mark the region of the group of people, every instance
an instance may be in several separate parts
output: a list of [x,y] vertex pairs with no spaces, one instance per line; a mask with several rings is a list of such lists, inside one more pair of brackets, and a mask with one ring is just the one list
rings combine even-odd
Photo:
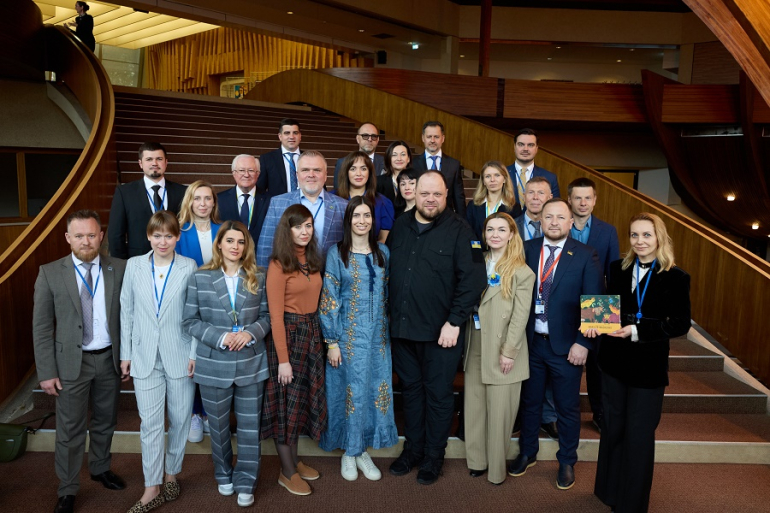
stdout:
[[[90,434],[89,465],[91,477],[110,489],[123,489],[126,483],[110,469],[110,445],[116,422],[120,382],[132,379],[139,412],[145,492],[128,513],[147,512],[179,497],[184,446],[209,432],[218,493],[237,496],[238,506],[252,506],[260,468],[260,440],[273,439],[281,464],[277,483],[295,495],[309,495],[320,473],[299,458],[298,438],[307,435],[327,451],[343,450],[339,470],[345,480],[382,478],[367,450],[395,446],[399,440],[393,413],[393,372],[403,399],[405,443],[388,472],[400,477],[417,468],[417,482],[428,485],[438,481],[455,412],[454,383],[458,368],[464,369],[464,436],[469,473],[498,485],[536,464],[541,429],[559,440],[557,488],[573,487],[580,429],[579,387],[585,364],[595,425],[602,431],[595,493],[617,512],[646,510],[652,483],[655,437],[667,375],[668,341],[690,329],[689,275],[674,265],[672,245],[661,219],[645,212],[632,218],[628,233],[631,250],[620,260],[617,231],[591,214],[597,201],[595,184],[585,177],[569,184],[567,200],[560,198],[556,175],[534,165],[538,134],[526,128],[515,135],[516,162],[507,168],[496,160],[484,164],[474,196],[466,205],[460,163],[442,152],[444,126],[432,120],[423,126],[424,153],[413,158],[405,141],[392,142],[383,158],[375,152],[380,132],[371,122],[360,125],[357,150],[337,161],[333,192],[326,191],[327,161],[319,151],[300,151],[301,131],[297,120],[284,119],[278,128],[281,147],[258,158],[238,154],[231,163],[235,186],[216,195],[212,184],[198,180],[186,188],[165,179],[168,157],[160,143],[144,143],[138,150],[143,179],[116,188],[108,226],[109,256],[99,254],[103,234],[98,213],[83,209],[68,216],[66,237],[72,254],[42,267],[35,286],[33,339],[41,389],[57,398],[56,472],[60,480],[56,513],[73,512],[87,430]],[[623,328],[605,338],[593,330],[580,333],[580,296],[606,293],[620,295]],[[516,417],[520,417],[519,455],[510,463],[506,461]],[[230,424],[231,412],[237,420],[238,456],[234,464]],[[85,421],[90,395],[93,403],[90,425]]]

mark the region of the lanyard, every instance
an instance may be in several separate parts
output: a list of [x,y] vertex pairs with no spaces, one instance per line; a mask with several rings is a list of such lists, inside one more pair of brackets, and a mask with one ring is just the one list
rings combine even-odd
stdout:
[[[239,275],[237,272],[235,277],[235,283],[233,289],[233,294],[230,293],[230,287],[226,286],[228,290],[228,294],[233,313],[235,310],[235,305],[237,297],[237,292],[239,280]],[[227,286],[228,279],[232,278],[225,273],[223,268],[223,273],[225,277],[225,281]]]
[[[313,221],[315,222],[316,219],[323,206],[324,200],[323,196],[319,196],[320,202],[318,207],[316,210],[314,215],[313,216]],[[310,203],[309,199],[308,202],[309,203]]]
[[525,216],[523,220],[524,222],[524,226],[527,232],[528,237],[527,240],[531,240],[533,238],[533,234],[531,232],[529,228],[529,222],[527,217]]
[[78,266],[73,264],[73,265],[78,275],[82,281],[84,286],[86,287],[92,299],[94,298],[97,290],[101,274],[102,267],[100,262],[99,268],[99,272],[93,291],[91,289],[84,277],[78,268]]
[[[636,315],[637,323],[641,320],[642,316],[642,305],[651,279],[649,276],[645,284],[644,289],[640,296],[639,290],[641,286],[639,280],[639,260],[637,256],[636,261],[636,287],[635,289],[638,307],[638,311]],[[657,259],[654,259],[652,264],[649,269],[648,275],[652,272]]]
[[[563,253],[563,251],[559,253],[559,256],[555,258],[554,262],[551,265],[546,271],[545,275],[543,275],[544,255],[544,246],[541,246],[541,255],[539,265],[539,295],[542,295],[543,287],[543,282],[548,278],[551,273],[555,268]],[[556,252],[556,249],[551,250]]]
[[155,206],[153,197],[152,197],[147,189],[146,188],[146,193],[149,199],[150,199],[151,207],[153,211],[153,213],[157,213],[158,211],[159,210],[163,210],[163,204],[165,200],[166,196],[166,189],[164,186],[163,195],[161,198],[161,208],[157,209]]
[[489,203],[485,201],[485,207],[486,217],[489,217],[492,213],[496,213],[499,209],[502,204],[502,200],[501,198],[495,206],[491,213],[490,214],[489,207]]
[[154,253],[151,257],[151,262],[153,281],[153,288],[155,295],[157,306],[156,318],[158,318],[160,311],[166,288],[167,283],[173,267],[175,259],[175,253],[170,265],[169,270],[164,281],[163,288],[160,297],[158,297],[157,287],[155,280],[155,276]]

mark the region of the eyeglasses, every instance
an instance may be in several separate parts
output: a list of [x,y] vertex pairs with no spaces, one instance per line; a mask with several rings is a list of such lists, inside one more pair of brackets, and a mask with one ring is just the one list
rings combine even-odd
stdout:
[[358,136],[367,141],[371,140],[375,141],[379,139],[380,136],[377,134],[358,134]]
[[245,175],[256,174],[258,171],[255,169],[237,169],[233,171],[235,172],[233,173],[240,175]]

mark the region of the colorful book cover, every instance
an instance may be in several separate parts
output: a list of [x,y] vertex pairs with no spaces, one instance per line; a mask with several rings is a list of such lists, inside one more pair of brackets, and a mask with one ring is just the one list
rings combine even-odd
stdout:
[[621,328],[620,315],[620,295],[583,295],[581,298],[581,322],[580,331],[584,332],[589,329],[595,329],[600,333],[604,334],[613,332]]

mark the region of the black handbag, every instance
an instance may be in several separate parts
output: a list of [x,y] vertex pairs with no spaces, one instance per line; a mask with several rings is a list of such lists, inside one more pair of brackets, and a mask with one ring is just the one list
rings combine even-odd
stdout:
[[14,460],[25,453],[27,444],[28,433],[35,434],[37,430],[42,428],[46,420],[55,414],[50,412],[43,417],[25,422],[30,423],[40,420],[40,424],[37,428],[33,428],[20,424],[4,424],[0,423],[0,462],[9,462]]

